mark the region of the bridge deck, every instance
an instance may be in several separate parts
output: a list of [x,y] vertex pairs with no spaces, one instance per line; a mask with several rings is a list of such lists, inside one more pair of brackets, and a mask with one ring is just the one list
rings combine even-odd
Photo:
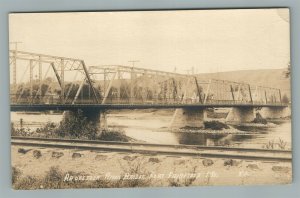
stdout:
[[99,110],[120,109],[147,109],[152,108],[156,109],[177,108],[219,108],[242,107],[270,107],[279,108],[288,107],[288,104],[279,103],[277,104],[223,104],[218,104],[31,104],[33,105],[25,104],[11,104],[11,111],[34,111],[57,110],[74,110],[78,109],[87,110]]

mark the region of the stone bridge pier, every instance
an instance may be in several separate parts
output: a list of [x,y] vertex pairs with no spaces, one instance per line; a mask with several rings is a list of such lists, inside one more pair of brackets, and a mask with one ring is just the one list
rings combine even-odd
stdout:
[[206,113],[205,108],[179,108],[175,110],[172,120],[170,124],[170,129],[179,129],[185,127],[204,128],[204,122],[207,116]]
[[229,112],[226,118],[226,122],[243,123],[248,123],[253,121],[256,117],[256,111],[254,107],[232,107]]
[[95,125],[98,129],[98,133],[100,133],[104,130],[107,130],[107,124],[106,113],[107,112],[98,110],[92,109],[83,109],[83,110],[65,111],[64,110],[63,119],[73,116],[80,116],[79,111],[81,111],[81,115],[86,118],[88,122],[90,122]]
[[290,116],[291,116],[291,108],[289,107],[262,107],[259,111],[260,115],[264,118],[269,119],[273,119],[284,118]]

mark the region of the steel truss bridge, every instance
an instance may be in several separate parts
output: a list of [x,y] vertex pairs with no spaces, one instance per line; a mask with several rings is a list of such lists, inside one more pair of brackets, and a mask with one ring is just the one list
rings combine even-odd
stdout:
[[282,102],[280,89],[253,85],[247,83],[227,81],[214,79],[204,80],[195,75],[187,75],[176,73],[119,65],[109,65],[89,66],[88,68],[83,60],[28,52],[22,51],[10,50],[9,54],[11,77],[11,87],[10,92],[11,106],[11,110],[67,110],[80,108],[96,109],[123,109],[150,108],[172,108],[217,107],[285,107],[289,105]]

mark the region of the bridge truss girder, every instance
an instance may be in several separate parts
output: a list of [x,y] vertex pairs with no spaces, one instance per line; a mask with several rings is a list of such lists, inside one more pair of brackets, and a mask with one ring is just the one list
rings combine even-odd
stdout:
[[134,68],[129,66],[113,65],[107,65],[103,66],[90,66],[90,73],[91,77],[95,82],[99,82],[102,91],[102,104],[107,103],[154,103],[163,103],[172,101],[173,102],[180,103],[182,98],[178,98],[177,95],[180,91],[183,92],[180,88],[184,81],[191,76],[167,72],[159,71],[147,69],[138,68]]
[[[47,55],[35,53],[20,51],[10,50],[9,55],[10,60],[10,64],[13,69],[13,78],[12,101],[18,103],[23,98],[22,102],[29,103],[36,103],[41,102],[48,103],[50,98],[57,100],[58,96],[59,100],[55,102],[65,103],[67,102],[69,94],[74,82],[72,81],[66,81],[65,77],[68,75],[68,72],[75,72],[76,77],[79,73],[82,81],[87,82],[91,88],[94,97],[94,101],[98,103],[98,98],[89,75],[85,64],[83,60],[64,57]],[[60,92],[59,96],[51,94],[48,91],[49,85],[46,91],[46,93],[42,94],[42,87],[44,82],[47,77],[51,76],[51,72],[52,70],[52,77],[54,73],[54,75],[58,84],[60,89],[59,92]],[[24,92],[27,83],[21,81],[25,77],[29,78],[29,92],[24,101]],[[27,65],[25,71],[24,70],[19,82],[17,82],[17,73],[18,69],[22,72],[22,66]],[[35,93],[33,87],[35,82],[37,81],[39,87]],[[39,79],[37,80],[34,79],[34,74],[37,65],[38,65],[36,77]],[[49,67],[44,74],[43,67]],[[70,83],[69,89],[66,89],[66,83]],[[23,86],[18,92],[18,84]],[[29,76],[27,71],[29,66]]]
[[[20,51],[10,50],[10,65],[13,69],[13,78],[11,94],[12,103],[45,104],[49,103],[76,104],[94,103],[99,104],[204,104],[273,104],[282,103],[280,89],[260,86],[256,86],[246,83],[220,80],[214,79],[208,80],[204,80],[194,75],[188,75],[120,65],[112,65],[90,66],[88,70],[83,60],[64,57],[46,55]],[[44,98],[51,97],[47,93],[53,93],[53,90],[48,90],[52,87],[49,84],[46,92],[42,90],[43,84],[50,72],[59,88],[59,99],[50,102]],[[22,80],[23,78],[17,78],[18,69],[23,66],[20,70],[25,77],[29,78],[27,82]],[[85,88],[88,87],[89,97],[87,99],[83,97]],[[24,97],[26,90],[30,92]],[[48,67],[45,73],[43,67]],[[37,71],[36,76],[34,80],[34,72]],[[38,88],[34,89],[37,81]],[[92,100],[89,98],[92,94]]]
[[281,103],[281,94],[280,89],[267,87],[262,86],[252,85],[248,83],[240,82],[229,81],[223,80],[211,79],[206,82],[207,86],[206,87],[207,91],[204,93],[205,95],[204,103],[220,103],[218,102],[227,103],[252,104],[264,104],[277,103]]

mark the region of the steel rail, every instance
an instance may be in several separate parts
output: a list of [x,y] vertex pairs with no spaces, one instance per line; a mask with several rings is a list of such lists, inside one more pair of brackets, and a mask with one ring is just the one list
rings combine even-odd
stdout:
[[52,138],[29,137],[19,136],[11,136],[12,141],[13,140],[34,140],[39,141],[37,140],[43,141],[47,141],[52,142],[50,141],[61,142],[84,143],[93,144],[101,144],[122,145],[128,145],[156,147],[158,146],[163,147],[183,148],[200,149],[220,150],[220,149],[224,150],[237,151],[244,151],[261,152],[282,153],[291,153],[291,151],[289,150],[264,149],[254,148],[244,148],[232,147],[212,146],[201,146],[197,145],[177,144],[160,144],[150,143],[130,142],[111,141],[95,140],[90,140],[72,139]]
[[[275,161],[291,161],[291,151],[283,150],[252,149],[244,148],[213,147],[198,146],[192,145],[177,145],[157,144],[139,143],[117,142],[100,141],[67,139],[45,138],[21,137],[17,137],[13,136],[12,139],[11,144],[17,146],[47,147],[54,148],[71,149],[94,150],[113,152],[128,152],[148,154],[176,155],[185,156],[211,157],[214,158],[228,158],[243,159],[252,160]],[[275,156],[275,154],[280,154],[283,156]],[[265,154],[269,155],[259,155],[258,153]],[[146,149],[147,147],[153,149],[153,150]],[[244,155],[246,151],[248,154]],[[167,148],[168,150],[163,150]],[[251,155],[248,153],[251,152]],[[227,151],[227,153],[223,152]]]

